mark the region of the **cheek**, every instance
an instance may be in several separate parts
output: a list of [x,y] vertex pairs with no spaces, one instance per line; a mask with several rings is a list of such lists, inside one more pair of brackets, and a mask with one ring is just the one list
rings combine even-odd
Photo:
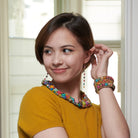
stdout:
[[50,59],[49,59],[44,56],[43,57],[43,62],[45,67],[48,67],[50,63]]
[[68,58],[67,62],[68,64],[73,66],[75,67],[79,66],[77,67],[79,68],[83,67],[83,59],[84,61],[83,56],[79,56],[79,53],[78,55],[70,57],[71,58]]

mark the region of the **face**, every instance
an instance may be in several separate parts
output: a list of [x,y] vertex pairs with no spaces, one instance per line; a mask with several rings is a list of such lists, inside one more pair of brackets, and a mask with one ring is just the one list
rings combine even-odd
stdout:
[[83,65],[89,61],[89,57],[86,51],[84,51],[82,47],[77,41],[75,37],[70,31],[65,28],[60,28],[58,29],[52,33],[45,45],[44,47],[43,54],[43,59],[44,65],[47,71],[53,79],[56,82],[60,83],[64,83],[80,79],[82,71],[83,71]]

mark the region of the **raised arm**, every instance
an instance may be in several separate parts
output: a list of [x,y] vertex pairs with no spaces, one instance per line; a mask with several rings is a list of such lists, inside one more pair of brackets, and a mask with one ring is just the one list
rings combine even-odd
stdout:
[[[103,88],[98,91],[100,102],[102,118],[102,129],[101,127],[102,137],[105,138],[129,138],[130,136],[128,126],[126,121],[118,104],[115,97],[112,89],[107,87],[108,88]],[[102,44],[99,44],[95,45],[91,50],[91,52],[95,54],[96,58],[94,57],[93,56],[92,63],[92,69],[91,74],[93,79],[96,79],[100,77],[107,76],[108,65],[108,61],[110,57],[113,53],[111,49],[110,49],[106,46]]]

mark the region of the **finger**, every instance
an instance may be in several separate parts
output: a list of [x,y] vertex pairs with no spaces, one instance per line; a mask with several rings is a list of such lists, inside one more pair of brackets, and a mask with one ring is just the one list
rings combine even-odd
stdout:
[[98,54],[100,58],[104,55],[105,52],[103,50],[99,50],[99,53]]
[[97,54],[99,53],[99,49],[97,49],[94,47],[93,47],[90,49],[91,55],[92,53],[91,58],[91,62],[93,66],[97,64],[97,59],[98,55]]
[[110,49],[108,49],[105,53],[108,58],[112,56],[111,55],[113,54],[113,51]]
[[92,60],[91,58],[92,67],[91,72],[93,80],[95,77],[96,79],[95,74],[97,66],[96,58],[93,54]]
[[92,52],[94,52],[95,48],[94,46],[89,50]]
[[95,47],[95,49],[100,49],[104,51],[105,52],[110,48],[103,44],[96,44]]
[[[98,58],[99,62],[102,54],[103,54],[103,51],[100,50],[95,48],[94,46],[91,50],[90,48],[90,50],[92,54],[91,59],[93,59],[90,61],[94,62],[92,60],[95,60],[96,62]],[[95,55],[95,56],[94,57],[94,55]],[[97,58],[96,59],[96,57],[97,57]]]
[[95,47],[94,46],[89,50],[91,54],[92,56],[95,52]]
[[107,59],[112,55],[112,51],[106,46],[102,44],[96,44],[92,50],[90,51],[93,51],[97,58],[97,63],[101,63],[102,59],[103,58]]
[[95,49],[103,50],[104,53],[107,58],[109,58],[113,53],[113,51],[105,45],[101,44],[96,44],[95,47]]
[[98,54],[99,53],[99,49],[96,49],[95,47],[94,54]]
[[91,61],[92,65],[96,65],[96,58],[94,54],[91,56]]
[[99,48],[104,50],[108,49],[108,46],[107,46],[103,44],[95,44],[95,46],[94,44],[95,48]]
[[104,55],[104,51],[99,49],[96,49],[98,50],[94,50],[96,51],[95,54],[97,58],[97,63],[101,63],[101,61]]

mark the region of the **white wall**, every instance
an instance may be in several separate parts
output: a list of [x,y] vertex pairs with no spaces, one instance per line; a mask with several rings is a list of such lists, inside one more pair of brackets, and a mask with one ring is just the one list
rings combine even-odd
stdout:
[[125,91],[126,95],[125,100],[126,98],[125,105],[126,117],[128,121],[130,127],[131,133],[131,137],[134,138],[138,138],[138,107],[137,109],[138,101],[138,60],[137,62],[138,58],[138,0],[124,0],[125,8],[124,7],[125,12],[124,21],[125,19],[124,26],[125,32],[124,36],[125,52]]

